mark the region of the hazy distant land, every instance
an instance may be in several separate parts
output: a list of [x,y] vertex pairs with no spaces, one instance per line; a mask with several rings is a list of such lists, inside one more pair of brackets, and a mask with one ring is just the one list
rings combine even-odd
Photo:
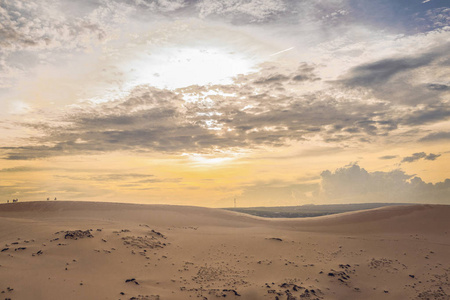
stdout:
[[329,215],[346,212],[362,210],[377,208],[387,206],[412,205],[405,203],[361,203],[359,204],[340,204],[318,205],[285,206],[271,207],[251,207],[223,208],[227,210],[248,214],[256,216],[271,218],[297,218],[314,217],[326,215]]

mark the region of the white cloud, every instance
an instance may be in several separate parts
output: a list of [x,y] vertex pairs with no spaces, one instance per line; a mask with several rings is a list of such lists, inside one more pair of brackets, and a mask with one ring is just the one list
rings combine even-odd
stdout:
[[242,15],[249,19],[250,22],[260,22],[268,20],[271,16],[277,15],[286,11],[286,8],[284,2],[279,0],[231,0],[227,1],[217,0],[203,0],[197,4],[200,17],[204,18],[213,15],[237,17]]
[[322,172],[322,189],[320,193],[320,198],[323,203],[355,203],[364,202],[409,203],[434,203],[449,204],[448,196],[450,193],[450,179],[433,184],[424,182],[421,178],[413,175],[409,175],[401,170],[395,170],[388,172],[370,172],[355,164],[335,170],[334,172],[326,171]]

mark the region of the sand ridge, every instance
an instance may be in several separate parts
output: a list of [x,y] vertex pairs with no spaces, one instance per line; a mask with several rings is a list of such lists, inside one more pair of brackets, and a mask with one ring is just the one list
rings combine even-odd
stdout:
[[450,299],[450,206],[420,205],[389,207],[322,217],[299,219],[266,219],[218,209],[180,206],[82,202],[26,202],[0,205],[0,299],[216,299],[220,298],[233,299]]

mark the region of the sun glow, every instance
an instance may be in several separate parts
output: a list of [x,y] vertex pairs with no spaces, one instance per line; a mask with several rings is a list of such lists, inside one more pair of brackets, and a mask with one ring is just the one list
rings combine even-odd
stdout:
[[240,157],[242,157],[243,153],[237,152],[226,152],[222,151],[221,155],[217,153],[213,154],[188,153],[184,153],[180,156],[186,157],[193,163],[200,166],[223,165],[231,162],[235,160]]
[[139,58],[127,65],[132,71],[133,77],[130,82],[130,86],[134,86],[142,84],[148,84],[160,88],[175,89],[192,85],[224,84],[228,84],[232,83],[232,77],[237,75],[250,73],[256,65],[257,62],[250,58],[238,53],[217,48],[166,48]]

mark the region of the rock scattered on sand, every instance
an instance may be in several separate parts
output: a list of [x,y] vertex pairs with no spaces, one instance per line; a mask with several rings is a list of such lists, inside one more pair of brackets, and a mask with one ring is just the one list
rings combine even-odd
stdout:
[[[282,299],[292,300],[297,299],[312,299],[316,300],[319,299],[323,299],[323,294],[321,290],[311,286],[309,288],[303,287],[297,284],[296,285],[296,280],[289,280],[288,282],[284,282],[280,284],[272,283],[270,286],[267,282],[264,287],[267,291],[267,293],[273,295],[275,299],[281,300]],[[280,288],[276,288],[277,285]]]
[[278,241],[282,242],[280,241],[284,241],[280,238],[273,237],[271,238],[266,238],[269,240]]
[[398,270],[403,270],[407,269],[407,266],[401,263],[397,260],[393,260],[385,258],[382,258],[378,259],[372,258],[368,265],[370,269],[377,269],[385,271],[389,273],[396,273],[400,271]]
[[338,271],[331,269],[329,273],[328,274],[329,277],[335,277],[339,281],[342,283],[347,284],[350,278],[350,275],[348,274],[352,274],[356,271],[351,269],[350,270],[350,265],[348,265],[340,264],[339,267],[344,270],[340,271]]
[[418,299],[436,299],[440,300],[449,299],[450,295],[445,292],[442,287],[439,287],[435,290],[427,290],[422,292],[417,295]]
[[79,238],[87,238],[85,237],[92,238],[93,236],[89,230],[75,230],[73,231],[65,231],[65,235],[64,238],[67,239],[73,239],[77,240]]
[[[236,296],[241,296],[236,290],[232,289],[223,289],[223,292],[226,293],[231,293],[235,295]],[[225,295],[226,297],[226,294],[222,294]]]
[[38,256],[43,254],[43,252],[44,251],[41,250],[37,251],[38,252],[32,254],[32,256],[34,256],[38,255]]
[[150,233],[150,235],[163,238],[163,239],[167,239],[166,238],[163,234],[152,229]]
[[153,237],[132,236],[124,236],[126,237],[122,237],[123,243],[125,245],[127,245],[138,248],[143,249],[147,248],[148,249],[162,248],[167,245],[166,244],[161,242],[157,239]]
[[137,297],[132,297],[128,299],[130,300],[160,300],[160,296],[158,295],[138,295]]
[[125,282],[126,283],[132,282],[136,284],[136,285],[140,285],[139,284],[136,280],[135,278],[130,278],[132,279],[126,279]]

